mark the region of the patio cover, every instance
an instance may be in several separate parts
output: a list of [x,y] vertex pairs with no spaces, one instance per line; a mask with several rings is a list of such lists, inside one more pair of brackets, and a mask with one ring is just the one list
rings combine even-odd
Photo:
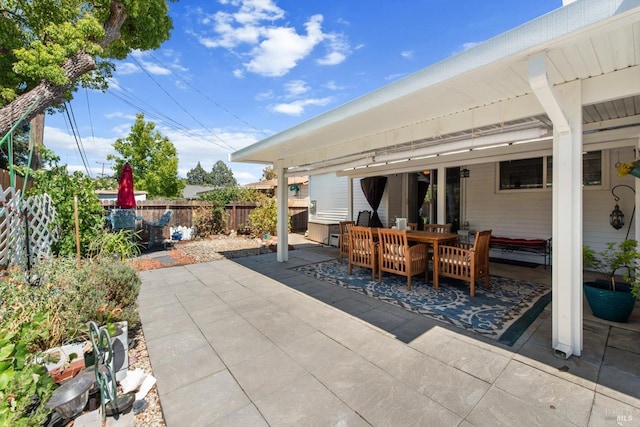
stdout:
[[[559,356],[580,355],[582,348],[582,222],[581,159],[583,144],[598,140],[599,134],[634,131],[633,137],[637,142],[640,120],[640,0],[578,0],[512,30],[314,118],[231,154],[230,161],[272,163],[281,181],[288,175],[310,175],[334,171],[339,174],[361,177],[441,165],[456,159],[461,163],[485,162],[499,150],[525,151],[541,145],[553,149],[554,161],[566,166],[553,170],[553,291],[553,347]],[[287,261],[286,205],[279,206],[278,261]],[[546,140],[497,148],[507,142]],[[286,200],[286,193],[278,191],[278,200]]]

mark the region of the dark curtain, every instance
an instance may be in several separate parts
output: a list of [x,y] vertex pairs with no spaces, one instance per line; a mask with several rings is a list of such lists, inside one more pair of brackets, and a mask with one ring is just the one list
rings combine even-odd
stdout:
[[372,227],[383,227],[377,212],[380,203],[383,195],[387,180],[387,177],[381,176],[377,176],[373,177],[368,177],[360,180],[362,190],[373,211],[369,226]]
[[[424,199],[426,196],[428,190],[429,184],[429,183],[424,181],[418,180],[417,185],[418,208],[419,210],[423,205]],[[422,218],[419,218],[420,222],[422,222]],[[421,227],[423,226],[421,223]]]

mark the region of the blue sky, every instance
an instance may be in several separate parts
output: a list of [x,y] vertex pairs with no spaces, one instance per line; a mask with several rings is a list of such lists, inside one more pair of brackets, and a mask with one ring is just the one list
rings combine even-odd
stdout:
[[[92,176],[113,172],[106,159],[114,141],[127,136],[138,112],[142,112],[177,148],[179,159],[179,175],[183,177],[199,162],[208,172],[217,160],[225,161],[240,184],[259,181],[264,166],[227,162],[228,154],[318,115],[560,7],[562,0],[511,1],[503,0],[476,1],[397,0],[393,1],[349,0],[302,1],[298,0],[183,0],[169,5],[174,25],[170,38],[157,51],[136,52],[124,61],[117,62],[110,89],[105,93],[80,89],[71,103],[71,112]],[[71,170],[86,170],[65,114],[55,114],[45,118],[45,146],[55,151]]]

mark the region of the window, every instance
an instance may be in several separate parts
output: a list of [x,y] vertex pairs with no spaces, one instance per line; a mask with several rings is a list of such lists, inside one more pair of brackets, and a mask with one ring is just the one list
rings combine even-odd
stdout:
[[500,162],[499,170],[500,178],[500,190],[529,189],[543,188],[543,175],[544,171],[543,164],[543,156],[537,158],[523,159]]
[[[507,161],[503,161],[499,163],[499,190],[511,190],[534,189],[551,188],[552,184],[553,168],[553,164],[551,155],[546,157],[540,157]],[[602,151],[591,151],[583,154],[583,186],[598,186],[602,185],[602,180],[603,160]]]

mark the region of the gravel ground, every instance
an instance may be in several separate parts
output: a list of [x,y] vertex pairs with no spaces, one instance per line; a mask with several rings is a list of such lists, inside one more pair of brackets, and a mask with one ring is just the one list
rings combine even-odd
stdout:
[[244,256],[261,254],[269,251],[267,245],[269,243],[259,238],[253,238],[241,236],[230,236],[223,235],[196,241],[190,241],[180,242],[174,247],[185,256],[193,258],[198,263],[227,258],[232,258]]
[[[188,241],[178,242],[172,250],[167,250],[168,254],[177,261],[171,265],[207,262],[220,259],[261,254],[269,252],[268,246],[269,242],[259,239],[240,236],[216,236],[211,238],[197,241]],[[161,427],[166,426],[164,419],[160,402],[156,387],[153,387],[146,397],[147,405],[143,411],[135,415],[135,426]],[[152,373],[152,369],[147,351],[143,332],[141,326],[134,331],[129,332],[133,334],[134,342],[129,350],[130,371],[139,368],[148,373]],[[149,263],[135,262],[136,267],[140,269],[158,268],[168,266]]]

